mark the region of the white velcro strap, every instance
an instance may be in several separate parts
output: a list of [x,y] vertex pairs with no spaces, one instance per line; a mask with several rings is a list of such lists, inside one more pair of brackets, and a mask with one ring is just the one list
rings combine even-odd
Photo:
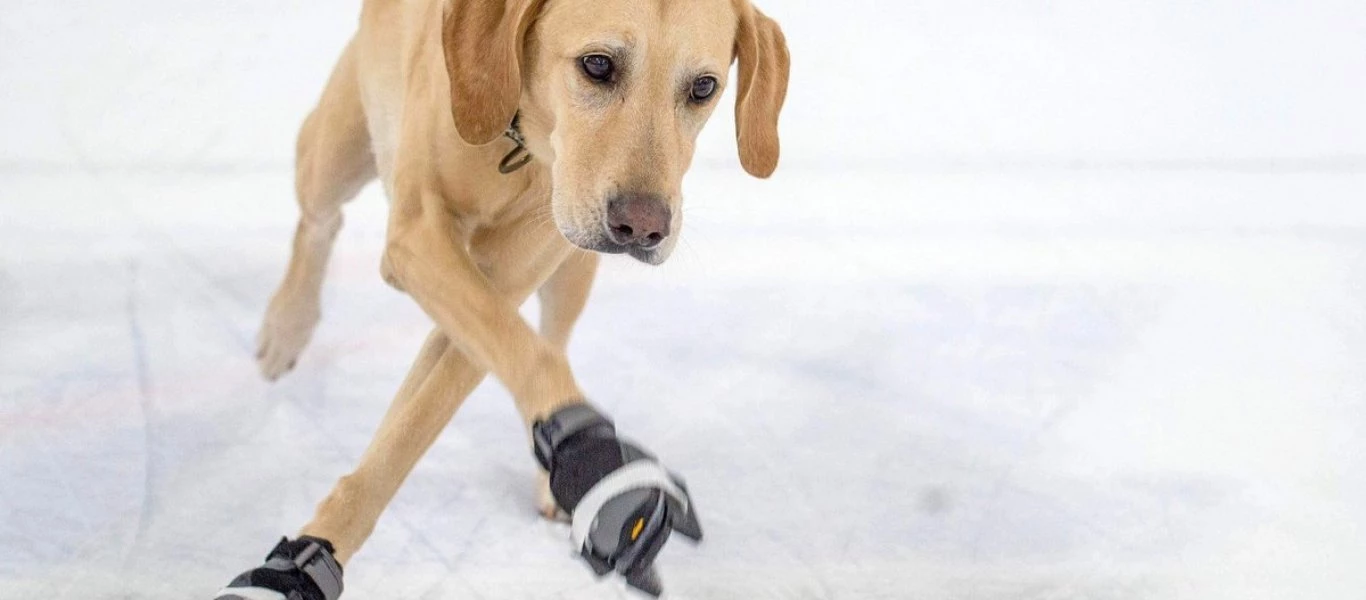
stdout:
[[651,460],[636,460],[614,471],[595,484],[575,507],[572,517],[571,539],[576,550],[581,549],[590,532],[600,510],[612,499],[630,490],[656,488],[669,495],[681,504],[684,511],[688,508],[688,497],[674,482],[671,476],[658,462]]
[[285,595],[277,591],[265,588],[257,587],[231,587],[220,590],[215,599],[225,599],[260,600],[287,600]]

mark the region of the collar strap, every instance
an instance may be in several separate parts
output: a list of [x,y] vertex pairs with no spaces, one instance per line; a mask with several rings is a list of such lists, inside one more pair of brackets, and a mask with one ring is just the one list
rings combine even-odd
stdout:
[[498,165],[499,172],[505,175],[514,172],[527,165],[532,159],[520,129],[520,111],[515,115],[503,136],[514,142],[515,147],[505,155]]

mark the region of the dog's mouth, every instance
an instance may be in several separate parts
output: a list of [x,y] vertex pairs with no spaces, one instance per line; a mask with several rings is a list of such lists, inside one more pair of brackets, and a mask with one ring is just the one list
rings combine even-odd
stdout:
[[668,258],[668,253],[663,250],[664,243],[659,243],[648,247],[634,244],[619,244],[603,237],[589,242],[581,242],[569,237],[570,242],[583,249],[605,254],[627,254],[638,261],[652,265],[662,264]]
[[668,258],[668,253],[663,251],[660,246],[648,249],[637,247],[632,247],[627,250],[630,256],[641,262],[656,266],[661,264]]

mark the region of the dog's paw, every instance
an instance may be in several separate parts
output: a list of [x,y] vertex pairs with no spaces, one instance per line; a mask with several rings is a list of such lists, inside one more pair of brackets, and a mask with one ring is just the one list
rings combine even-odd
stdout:
[[570,515],[559,507],[553,496],[550,486],[549,473],[540,472],[537,479],[537,496],[538,512],[546,520],[566,523],[570,521]]
[[271,303],[257,337],[257,362],[263,377],[271,382],[294,368],[298,357],[311,338],[314,329],[319,319],[320,312],[316,302],[297,302],[277,296]]

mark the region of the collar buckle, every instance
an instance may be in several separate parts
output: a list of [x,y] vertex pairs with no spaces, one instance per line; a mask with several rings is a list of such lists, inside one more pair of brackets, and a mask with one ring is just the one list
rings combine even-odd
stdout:
[[525,140],[520,130],[520,113],[516,113],[513,118],[508,128],[503,135],[515,143],[515,147],[504,156],[498,166],[499,173],[506,175],[515,172],[531,162],[532,156],[526,146]]

